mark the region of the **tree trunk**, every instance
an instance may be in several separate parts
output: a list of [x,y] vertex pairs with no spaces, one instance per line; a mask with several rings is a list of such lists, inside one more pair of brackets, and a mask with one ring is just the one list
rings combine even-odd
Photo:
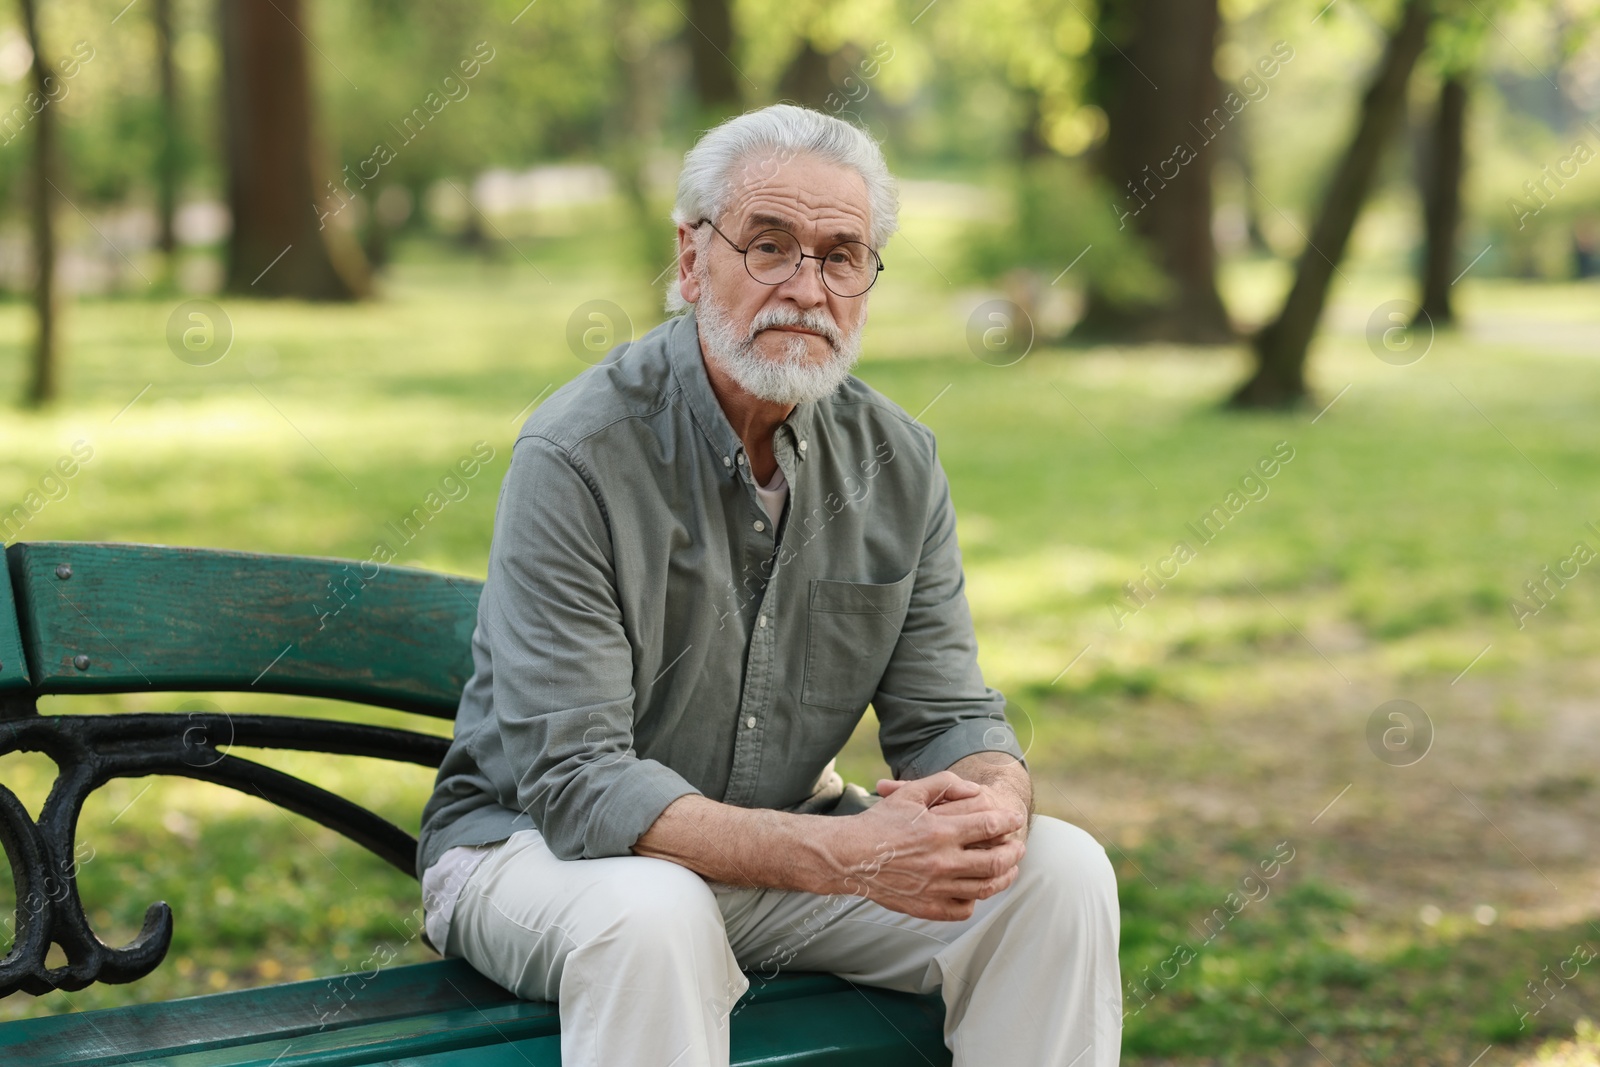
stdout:
[[[660,143],[665,117],[665,99],[659,88],[669,78],[666,55],[656,48],[636,48],[617,52],[618,62],[612,69],[613,81],[622,88],[605,117],[601,133],[602,154],[627,206],[634,238],[632,251],[641,277],[658,281],[667,276],[661,256],[674,246],[674,229],[651,204],[647,167],[652,147]],[[613,28],[620,41],[647,41],[647,26],[639,0],[623,0],[617,7]]]
[[1392,139],[1402,116],[1408,80],[1424,47],[1432,15],[1432,0],[1408,0],[1399,26],[1392,35],[1364,97],[1355,132],[1328,187],[1306,248],[1301,252],[1292,286],[1277,317],[1255,336],[1252,345],[1256,366],[1252,377],[1239,388],[1229,402],[1236,407],[1291,407],[1306,399],[1304,369],[1309,347],[1325,305],[1331,281],[1371,186],[1385,147]]
[[59,298],[56,282],[56,246],[54,225],[56,160],[56,109],[49,104],[55,96],[48,87],[52,80],[39,33],[35,0],[19,0],[26,38],[33,54],[32,73],[35,92],[46,102],[33,118],[35,143],[32,172],[32,231],[35,272],[34,301],[37,331],[24,400],[27,406],[40,407],[56,399],[58,392],[58,327]]
[[1116,212],[1144,243],[1171,283],[1168,292],[1144,304],[1118,304],[1091,288],[1085,315],[1073,332],[1085,338],[1216,343],[1231,340],[1234,334],[1215,281],[1216,252],[1212,235],[1212,167],[1219,148],[1210,145],[1234,117],[1222,105],[1221,87],[1214,70],[1215,43],[1220,21],[1217,0],[1119,0],[1104,7],[1103,34],[1096,34],[1090,95],[1108,115],[1108,136],[1095,158],[1099,170],[1117,195]]
[[344,301],[368,294],[369,273],[353,236],[331,218],[366,185],[357,175],[346,175],[340,185],[319,183],[301,0],[219,0],[223,54],[225,134],[232,223],[225,288],[232,293]]
[[1241,191],[1241,201],[1248,247],[1253,254],[1266,256],[1273,253],[1262,226],[1263,199],[1257,188],[1253,154],[1253,141],[1245,124],[1235,124],[1224,144],[1226,154],[1238,168],[1244,187]]
[[733,61],[735,47],[730,6],[730,0],[688,0],[685,33],[691,56],[693,82],[700,108],[709,121],[716,121],[739,110],[741,102],[739,75]]
[[1055,153],[1043,134],[1043,105],[1042,94],[1035,88],[1028,86],[1015,90],[1022,114],[1022,119],[1017,139],[1016,150],[1017,157],[1025,164],[1030,161],[1047,158]]
[[172,0],[154,0],[152,14],[157,46],[157,59],[161,106],[162,140],[157,162],[158,245],[170,262],[176,250],[175,218],[179,193],[181,154],[181,121],[179,113],[178,90],[172,43]]
[[836,95],[836,102],[845,99],[835,91],[831,74],[831,57],[817,49],[810,38],[802,39],[800,48],[786,66],[778,82],[778,95],[780,99],[806,107],[822,110],[829,109],[829,95]]
[[1455,318],[1451,295],[1456,269],[1457,238],[1461,216],[1461,189],[1464,167],[1464,133],[1468,91],[1464,77],[1457,75],[1447,79],[1441,87],[1435,124],[1421,173],[1425,213],[1426,245],[1422,266],[1420,315],[1438,326],[1450,325]]

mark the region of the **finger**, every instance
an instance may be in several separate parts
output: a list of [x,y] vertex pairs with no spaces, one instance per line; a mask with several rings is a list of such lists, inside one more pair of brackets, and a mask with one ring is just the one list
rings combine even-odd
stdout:
[[962,879],[954,884],[952,895],[958,898],[976,900],[988,898],[1002,892],[1013,884],[1020,873],[1018,867],[1013,867],[994,878],[982,879]]
[[[948,816],[960,814],[971,814],[988,810],[1009,811],[1017,811],[1021,810],[990,792],[986,796],[936,805],[926,810],[940,816]],[[984,840],[964,842],[964,848],[988,848],[1026,833],[1021,827]],[[999,799],[998,803],[986,803],[992,799]]]
[[955,841],[963,846],[1001,838],[1022,828],[1026,821],[1020,809],[1006,807],[996,807],[970,813],[945,815],[941,813],[934,825],[949,832]]
[[[950,921],[962,919],[970,916],[972,901],[952,897],[894,896],[877,901],[884,907],[892,911],[927,920]],[[964,904],[967,914],[961,914],[961,908]]]
[[893,790],[927,807],[949,800],[962,799],[978,794],[982,787],[951,772],[940,772],[923,778],[900,782]]
[[930,806],[944,807],[949,804],[977,801],[982,801],[988,791],[981,785],[974,783],[967,783],[964,779],[962,784],[953,785],[943,789],[933,797]]
[[1011,839],[986,848],[965,848],[952,860],[946,876],[957,880],[966,879],[982,880],[996,877],[1019,864],[1026,851],[1025,844],[1021,840]]
[[995,838],[970,843],[964,846],[964,850],[974,850],[981,851],[990,850],[1002,844],[1012,841],[1021,839],[1019,836],[1022,831],[1013,831]]
[[961,921],[971,917],[973,906],[973,900],[953,897],[943,897],[929,900],[919,898],[883,905],[893,910],[919,919],[939,921]]
[[974,911],[974,900],[952,897],[944,901],[943,914],[939,917],[945,921],[964,921],[970,918]]
[[932,800],[932,805],[940,805],[981,796],[985,791],[985,786],[950,772],[942,772],[932,777],[940,780],[939,787]]
[[974,813],[989,810],[999,810],[1005,806],[991,791],[980,791],[977,795],[955,799],[946,799],[933,805],[938,814],[946,816]]
[[881,796],[887,796],[900,789],[907,784],[905,781],[893,779],[878,779],[876,786],[877,793]]

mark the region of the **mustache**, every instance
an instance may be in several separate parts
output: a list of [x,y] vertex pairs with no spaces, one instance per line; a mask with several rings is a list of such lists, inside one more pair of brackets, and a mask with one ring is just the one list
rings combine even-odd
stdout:
[[749,339],[753,341],[756,335],[763,330],[778,326],[792,326],[814,331],[824,337],[835,350],[839,349],[843,339],[841,331],[828,313],[820,309],[809,309],[804,311],[780,305],[763,309],[752,319],[749,330]]

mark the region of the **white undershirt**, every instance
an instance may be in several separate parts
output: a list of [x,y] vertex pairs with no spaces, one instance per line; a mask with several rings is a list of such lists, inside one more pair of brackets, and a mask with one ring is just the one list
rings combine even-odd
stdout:
[[[503,841],[485,845],[459,846],[446,850],[435,863],[424,872],[421,888],[424,901],[424,928],[428,938],[441,955],[445,953],[448,931],[460,890],[489,852]],[[775,529],[779,523],[788,494],[789,488],[780,465],[767,486],[756,485],[756,491]]]
[[788,486],[780,465],[776,470],[772,480],[767,486],[756,485],[758,496],[765,507],[774,527],[778,525],[788,493]]

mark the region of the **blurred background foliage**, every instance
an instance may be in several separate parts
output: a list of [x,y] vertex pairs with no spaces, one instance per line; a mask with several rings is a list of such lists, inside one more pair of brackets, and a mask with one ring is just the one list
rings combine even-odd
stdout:
[[[971,268],[990,280],[1019,267],[1044,273],[1093,243],[1081,274],[1129,300],[1153,282],[1136,264],[1152,250],[1117,220],[1141,171],[1110,178],[1099,154],[1118,133],[1108,122],[1106,92],[1137,73],[1125,57],[1173,35],[1159,1],[940,0],[920,12],[900,3],[636,0],[524,7],[513,0],[455,0],[418,7],[381,0],[326,0],[281,6],[304,25],[318,208],[340,205],[327,184],[357,173],[381,142],[395,155],[331,222],[355,230],[380,265],[389,231],[453,233],[473,241],[486,221],[462,202],[461,189],[498,222],[549,200],[561,178],[539,179],[539,168],[587,161],[608,172],[572,171],[567,184],[603,196],[605,184],[639,197],[652,277],[669,249],[659,207],[670,198],[676,160],[698,130],[728,113],[786,98],[850,117],[882,138],[897,173],[977,180],[993,200]],[[39,4],[39,31],[49,63],[83,42],[94,52],[52,109],[59,124],[65,284],[73,293],[141,292],[159,272],[154,256],[165,141],[173,139],[182,290],[215,288],[226,251],[228,158],[220,98],[225,65],[216,3],[170,0],[170,35],[159,33],[148,2],[111,14],[91,0],[53,0]],[[1414,179],[1441,82],[1457,75],[1470,79],[1469,166],[1460,248],[1490,250],[1474,274],[1559,279],[1594,269],[1600,167],[1577,166],[1539,197],[1527,191],[1585,140],[1600,153],[1600,133],[1586,126],[1600,106],[1600,48],[1592,3],[1437,4],[1427,52],[1406,90],[1409,126],[1396,131],[1366,220],[1397,251],[1414,248],[1420,216]],[[1309,0],[1204,0],[1186,7],[1217,10],[1216,36],[1201,43],[1218,88],[1201,113],[1254,77],[1263,88],[1211,146],[1213,215],[1206,221],[1220,255],[1294,259],[1358,104],[1361,85],[1401,6],[1388,0],[1336,3],[1322,16]],[[12,295],[30,290],[26,180],[31,129],[1,131],[0,182],[9,190],[0,281]],[[15,109],[33,89],[25,27],[0,26],[0,108]],[[494,57],[456,100],[441,86],[482,41]],[[449,99],[418,140],[406,143],[403,122],[431,91]],[[727,37],[712,44],[690,19],[718,9]],[[1294,57],[1269,79],[1255,65],[1282,41]],[[168,99],[159,74],[166,54],[176,75]],[[1538,209],[1532,226],[1509,203]],[[1152,125],[1142,113],[1123,125],[1132,130]]]

